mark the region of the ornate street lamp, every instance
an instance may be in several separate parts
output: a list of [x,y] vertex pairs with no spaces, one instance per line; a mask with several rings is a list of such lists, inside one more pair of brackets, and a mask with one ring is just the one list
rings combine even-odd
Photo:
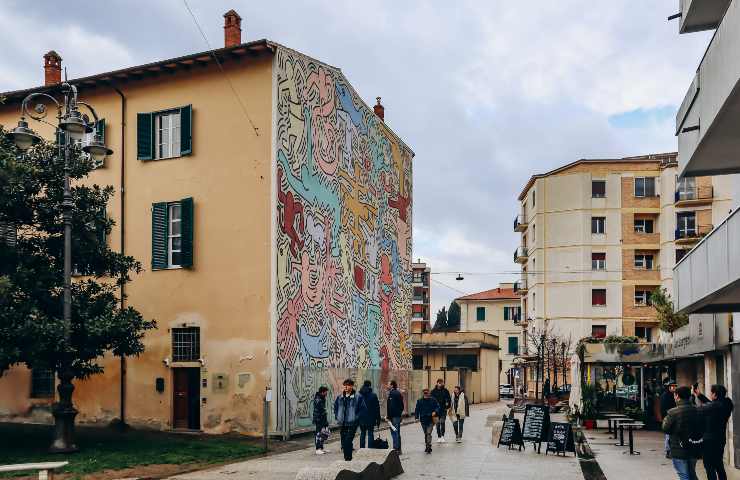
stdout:
[[[26,115],[36,121],[46,123],[54,127],[58,144],[58,154],[64,158],[63,212],[64,232],[64,285],[63,308],[64,339],[66,344],[70,343],[71,321],[71,281],[72,259],[71,252],[72,212],[74,204],[70,187],[69,170],[69,162],[74,144],[67,139],[63,142],[59,141],[61,130],[72,140],[83,140],[84,134],[94,132],[99,119],[94,109],[89,105],[78,100],[76,87],[65,82],[60,85],[60,93],[64,96],[61,102],[51,95],[44,93],[32,93],[23,100],[21,107],[21,118],[17,127],[7,134],[19,150],[24,151],[40,142],[41,138],[27,126]],[[74,386],[72,382],[74,375],[71,364],[72,358],[65,356],[61,359],[60,369],[57,373],[60,382],[57,388],[60,400],[54,404],[52,411],[55,421],[54,439],[50,448],[51,452],[65,453],[77,451],[77,447],[74,441],[74,420],[78,412],[73,406],[72,397]],[[96,132],[94,139],[82,149],[97,161],[113,152],[104,145],[101,137]],[[30,111],[28,107],[31,101],[42,97],[52,102],[57,108],[57,125],[44,120],[48,113],[46,106],[40,102]],[[89,117],[80,113],[79,105],[84,106],[91,113],[94,120],[90,121]]]

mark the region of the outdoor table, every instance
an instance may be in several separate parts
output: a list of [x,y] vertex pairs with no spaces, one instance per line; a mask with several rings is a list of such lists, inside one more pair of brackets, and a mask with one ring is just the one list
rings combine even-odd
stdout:
[[611,434],[612,432],[612,420],[616,419],[617,418],[626,418],[626,416],[622,414],[613,413],[611,414],[605,414],[602,416],[606,417],[608,424],[608,433]]
[[621,418],[613,418],[614,424],[614,439],[617,439],[617,434],[619,429],[620,442],[615,446],[625,446],[624,441],[623,435],[624,431],[621,427],[622,423],[632,423],[633,419],[629,417],[625,417]]
[[640,451],[635,451],[634,448],[633,430],[638,429],[644,427],[644,422],[627,422],[620,424],[620,430],[623,432],[624,427],[628,428],[629,453],[631,455],[640,455]]
[[611,426],[613,421],[613,427],[607,432],[614,435],[613,439],[617,440],[618,427],[618,423],[624,421],[631,421],[631,418],[624,415],[617,416],[613,416],[608,420]]

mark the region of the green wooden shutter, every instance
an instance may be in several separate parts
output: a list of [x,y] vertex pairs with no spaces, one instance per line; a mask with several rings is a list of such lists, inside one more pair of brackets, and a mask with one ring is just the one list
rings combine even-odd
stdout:
[[182,250],[181,257],[181,266],[185,268],[191,268],[193,265],[194,235],[194,205],[192,197],[181,199],[181,234],[182,232],[181,245]]
[[152,113],[137,113],[137,158],[140,160],[152,160],[154,151],[153,138],[153,117]]
[[162,202],[152,204],[152,270],[165,269],[168,267],[168,206],[166,202]]
[[188,105],[180,108],[180,127],[181,125],[180,134],[181,135],[180,144],[181,156],[190,155],[192,152],[192,105]]
[[105,119],[99,119],[95,124],[95,133],[96,137],[102,141],[105,145]]
[[57,139],[57,144],[62,146],[66,145],[67,136],[65,131],[58,128],[56,137],[57,136],[56,141]]
[[510,320],[509,315],[509,307],[504,307],[504,320]]

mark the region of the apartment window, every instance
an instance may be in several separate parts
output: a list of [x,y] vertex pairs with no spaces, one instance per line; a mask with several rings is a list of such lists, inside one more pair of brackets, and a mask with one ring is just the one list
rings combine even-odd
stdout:
[[476,310],[476,320],[479,321],[485,321],[485,307],[477,307]]
[[413,312],[413,318],[423,318],[423,312]]
[[592,234],[605,234],[605,217],[591,217],[591,230]]
[[423,359],[423,355],[420,355],[416,354],[418,355],[413,355],[412,360],[412,368],[415,370],[422,370],[424,364]]
[[534,189],[532,192],[532,207],[535,207],[536,203],[536,192]]
[[677,191],[678,195],[677,200],[691,200],[696,198],[696,177],[685,177],[678,181]]
[[532,231],[531,239],[531,243],[534,244],[536,240],[536,224],[535,226],[533,223],[531,233]]
[[675,255],[676,263],[677,263],[687,254],[689,250],[685,249],[676,249]]
[[655,197],[655,177],[635,177],[634,192],[635,197]]
[[504,306],[504,321],[513,320],[520,320],[521,312],[521,306]]
[[634,218],[634,231],[637,233],[654,233],[654,219]]
[[198,361],[200,357],[200,327],[188,327],[184,328],[172,328],[172,356],[174,362],[179,362]]
[[635,290],[634,301],[636,306],[651,306],[652,302],[651,298],[652,288],[644,288],[636,287]]
[[681,212],[677,214],[677,238],[682,238],[696,235],[696,219],[695,212]]
[[192,105],[186,106],[164,111],[137,114],[137,159],[142,160],[153,160],[170,158],[188,155],[192,153]]
[[606,252],[592,252],[592,270],[605,270],[606,266]]
[[592,289],[592,306],[606,306],[606,289]]
[[519,338],[517,337],[508,337],[508,354],[515,355],[519,354],[518,342]]
[[606,195],[606,180],[592,180],[592,198],[604,198]]
[[634,267],[638,269],[642,269],[651,270],[653,269],[653,264],[654,256],[651,254],[635,254],[634,259]]
[[635,329],[635,336],[644,340],[647,342],[651,342],[652,340],[652,327],[644,327],[636,326]]
[[531,302],[532,308],[532,312],[535,312],[536,308],[536,293],[532,293],[532,304]]
[[152,269],[157,270],[177,268],[188,268],[193,266],[193,236],[194,206],[192,198],[186,198],[176,202],[164,202],[152,204]]
[[33,368],[31,371],[31,389],[30,398],[54,398],[54,390],[55,384],[54,371],[50,369],[40,368]]
[[592,328],[591,336],[597,338],[605,338],[606,336],[606,326],[604,325],[593,325]]

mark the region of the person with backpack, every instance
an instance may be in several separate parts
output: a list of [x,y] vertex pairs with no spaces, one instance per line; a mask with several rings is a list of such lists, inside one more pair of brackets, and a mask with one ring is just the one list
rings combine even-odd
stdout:
[[456,437],[456,443],[460,443],[462,441],[464,420],[469,415],[469,409],[468,400],[463,390],[460,386],[455,386],[450,411],[450,418],[451,418]]
[[397,451],[400,456],[401,452],[401,435],[400,431],[401,425],[401,420],[404,409],[404,401],[401,393],[395,380],[391,380],[389,384],[389,389],[387,395],[387,399],[386,420],[390,422],[392,427],[391,432],[392,441],[393,445],[393,449]]
[[425,440],[425,453],[432,454],[432,432],[435,421],[440,417],[441,406],[431,394],[429,388],[423,388],[423,397],[417,400],[415,411],[415,418],[420,421]]
[[334,406],[335,419],[340,426],[340,432],[341,446],[344,456],[345,461],[351,461],[352,459],[354,436],[356,432],[359,420],[359,412],[362,406],[362,397],[355,392],[354,387],[354,381],[351,379],[346,379],[343,383],[343,392],[335,399]]
[[726,442],[726,427],[734,406],[732,401],[727,396],[727,389],[722,385],[711,385],[709,399],[701,393],[697,385],[694,389],[694,394],[700,406],[696,407],[700,416],[704,421],[704,429],[702,457],[708,480],[727,480],[723,459]]
[[[675,381],[671,380],[667,380],[664,384],[664,390],[660,397],[660,406],[661,422],[665,419],[668,411],[676,406],[676,403],[674,398],[674,394],[677,385]],[[665,434],[664,441],[665,458],[670,458],[669,434]]]
[[674,394],[676,406],[668,411],[663,421],[662,428],[665,433],[669,435],[670,453],[674,467],[680,480],[697,480],[695,468],[697,460],[701,455],[702,443],[702,425],[698,410],[690,403],[691,391],[689,387],[683,386],[676,389]]
[[315,446],[317,455],[322,455],[328,452],[324,448],[324,442],[328,436],[328,425],[329,427],[326,405],[326,399],[328,392],[328,388],[325,386],[321,386],[316,393],[313,400],[313,422],[316,428]]
[[364,380],[363,387],[359,390],[362,400],[359,412],[360,438],[360,448],[373,448],[374,438],[374,428],[379,427],[380,423],[380,409],[378,397],[373,391],[370,380]]
[[436,400],[440,407],[440,411],[438,421],[436,425],[437,439],[437,443],[445,443],[445,435],[446,413],[450,409],[451,401],[451,396],[449,390],[445,388],[444,381],[442,378],[437,380],[436,385],[431,392],[431,396]]

